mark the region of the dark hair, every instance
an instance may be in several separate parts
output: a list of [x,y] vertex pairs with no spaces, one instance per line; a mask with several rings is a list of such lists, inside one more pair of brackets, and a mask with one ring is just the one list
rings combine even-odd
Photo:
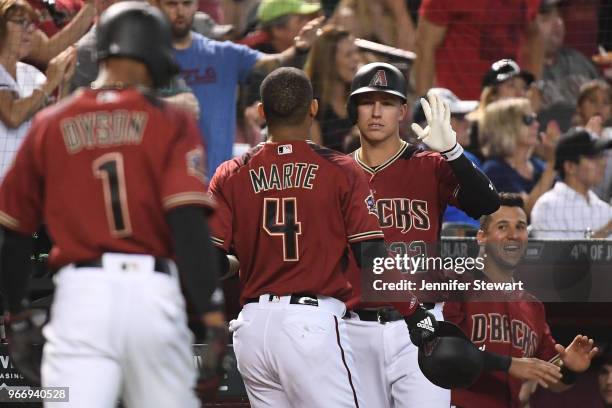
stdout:
[[260,90],[260,95],[268,126],[287,126],[298,125],[302,123],[308,113],[313,97],[313,91],[311,83],[303,71],[296,68],[287,67],[283,67],[275,70],[265,77],[261,85]]
[[603,344],[599,344],[598,346],[600,350],[593,360],[591,366],[594,368],[598,368],[604,365],[612,364],[612,343],[605,343]]
[[[504,192],[499,194],[500,198],[500,207],[504,206],[507,207],[516,207],[520,208],[524,210],[524,201],[520,194],[516,193],[510,193]],[[487,215],[483,215],[480,219],[480,229],[485,231],[489,224],[492,213]]]

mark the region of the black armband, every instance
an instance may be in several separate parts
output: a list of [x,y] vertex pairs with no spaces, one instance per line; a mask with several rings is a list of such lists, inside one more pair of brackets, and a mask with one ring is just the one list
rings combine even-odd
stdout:
[[577,373],[569,369],[566,366],[562,366],[560,371],[562,375],[561,382],[567,385],[571,385],[574,384],[577,378]]
[[467,214],[476,219],[483,215],[491,214],[496,211],[500,205],[499,196],[492,183],[486,175],[479,169],[462,153],[458,158],[447,162],[451,168],[459,184],[458,200],[461,209],[465,211]]
[[483,358],[483,372],[496,371],[500,371],[507,372],[509,369],[512,361],[510,356],[502,355],[485,351],[481,351]]
[[220,263],[219,256],[211,242],[209,229],[204,209],[196,206],[187,206],[172,209],[167,216],[174,240],[177,266],[185,290],[196,312],[202,314],[207,312],[219,310],[222,305],[217,300],[218,296],[212,296],[218,291]]
[[0,228],[0,240],[1,244],[0,251],[1,289],[4,298],[6,310],[13,314],[18,314],[27,308],[28,302],[27,296],[28,292],[28,286],[32,270],[31,257],[33,253],[34,245],[33,237],[4,228]]
[[383,238],[380,239],[375,239],[357,242],[350,245],[357,264],[359,267],[368,271],[372,271],[373,267],[374,258],[386,258],[388,255]]

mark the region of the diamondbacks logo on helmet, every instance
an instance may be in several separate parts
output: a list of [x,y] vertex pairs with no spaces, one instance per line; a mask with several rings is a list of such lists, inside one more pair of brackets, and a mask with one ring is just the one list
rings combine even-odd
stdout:
[[379,87],[387,87],[388,83],[385,71],[381,69],[379,69],[372,78],[370,82],[369,86],[374,87],[374,86]]

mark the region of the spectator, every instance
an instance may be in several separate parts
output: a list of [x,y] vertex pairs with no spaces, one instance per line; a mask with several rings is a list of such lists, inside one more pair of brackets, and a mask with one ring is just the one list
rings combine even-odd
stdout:
[[[238,42],[263,53],[274,54],[283,52],[290,48],[294,45],[294,39],[305,25],[320,12],[320,4],[307,3],[302,0],[263,0],[257,9],[257,18],[260,28],[252,34]],[[249,75],[246,89],[241,89],[240,109],[248,109],[256,112],[256,106],[259,101],[259,91],[261,83],[267,74],[265,70],[253,69]],[[292,66],[302,68],[308,53],[304,53],[294,60]],[[249,113],[245,112],[248,121]]]
[[482,120],[485,108],[490,104],[495,101],[508,98],[526,97],[529,88],[534,81],[534,76],[530,73],[522,70],[514,60],[508,59],[502,59],[493,63],[482,79],[482,89],[478,106],[474,111],[469,113],[466,117],[472,122],[472,126],[470,136],[470,141],[468,149],[481,160],[484,160],[481,149],[479,124]]
[[[612,127],[611,88],[607,83],[601,80],[593,80],[582,85],[578,99],[576,123],[581,126],[603,138],[612,139]],[[604,153],[607,163],[603,179],[600,184],[594,187],[593,190],[599,197],[605,201],[609,201],[612,197],[612,151],[609,150]]]
[[[483,290],[463,291],[458,295],[462,301],[444,302],[444,319],[457,324],[476,346],[489,352],[509,356],[506,372],[484,372],[475,383],[466,389],[455,389],[451,391],[452,404],[458,407],[523,407],[529,398],[529,392],[522,401],[519,396],[525,377],[517,374],[517,369],[525,364],[536,363],[535,358],[563,366],[561,381],[552,382],[547,378],[539,378],[537,382],[554,392],[561,392],[569,389],[577,373],[586,371],[598,349],[593,347],[593,341],[585,336],[577,335],[567,347],[556,344],[546,320],[545,306],[526,291],[516,289],[485,292],[483,302]],[[495,213],[482,217],[477,239],[481,247],[479,257],[484,260],[482,270],[477,270],[462,278],[468,281],[481,280],[487,282],[512,284],[518,266],[524,257],[528,245],[527,218],[520,195],[512,194],[501,194],[501,207]]]
[[600,77],[596,68],[585,56],[575,49],[564,47],[565,28],[563,19],[559,10],[560,0],[544,0],[540,7],[538,16],[536,20],[544,48],[544,61],[541,81],[538,82],[541,95],[542,108],[547,110],[558,111],[556,116],[554,111],[549,114],[558,120],[562,120],[563,113],[567,111],[564,107],[571,109],[575,106],[579,92],[581,86],[586,82]]
[[181,74],[196,96],[202,112],[199,119],[199,127],[206,143],[209,175],[212,175],[219,164],[231,158],[236,131],[236,88],[239,83],[244,83],[253,69],[270,70],[281,65],[288,65],[299,55],[306,55],[315,36],[322,19],[316,19],[306,24],[295,38],[293,46],[279,54],[264,54],[239,44],[214,41],[191,31],[194,16],[197,9],[196,0],[159,0],[158,5],[170,22],[172,26],[175,55],[181,68]]
[[607,149],[612,148],[612,139],[600,139],[585,130],[573,130],[568,133],[560,140],[556,150],[555,168],[559,173],[561,181],[557,181],[553,189],[545,193],[537,200],[532,213],[532,227],[535,238],[567,238],[571,239],[594,238],[608,238],[612,233],[612,206],[599,198],[591,189],[600,182],[603,177],[606,161],[603,153]]
[[[70,81],[70,90],[73,91],[80,87],[91,87],[93,82],[98,76],[98,62],[96,54],[97,42],[96,31],[97,25],[95,25],[77,42],[77,67]],[[193,113],[195,117],[199,117],[199,105],[197,100],[183,79],[178,76],[171,80],[168,87],[162,89],[156,90],[159,96],[164,98],[167,102]],[[97,11],[98,16],[109,7],[116,2],[122,0],[105,0],[99,4]]]
[[[603,133],[603,126],[609,126],[612,117],[611,94],[612,90],[606,82],[601,80],[594,80],[585,83],[581,86],[577,101],[577,113],[576,124],[585,127],[589,127],[589,130],[599,134]],[[589,123],[596,115],[602,119],[590,124]],[[601,126],[592,126],[597,122]]]
[[354,39],[347,30],[331,25],[324,27],[314,42],[304,69],[313,84],[314,93],[319,102],[319,108],[316,119],[311,130],[311,140],[324,146],[339,151],[344,151],[344,143],[346,138],[350,136],[353,125],[347,114],[346,105],[352,79],[357,69],[359,63],[358,50],[354,43]]
[[42,108],[48,96],[57,89],[66,74],[74,68],[74,49],[70,48],[51,60],[45,75],[33,66],[20,62],[31,50],[33,34],[35,30],[35,21],[36,14],[29,4],[23,0],[0,0],[0,160],[0,180],[4,176],[23,140],[31,122],[31,117]]
[[424,0],[421,5],[419,23],[417,29],[416,52],[419,56],[415,66],[415,80],[417,94],[424,94],[434,83],[434,77],[438,86],[450,89],[462,99],[477,99],[480,88],[480,80],[493,61],[503,58],[513,58],[524,57],[522,63],[536,66],[542,55],[537,38],[537,30],[534,22],[537,12],[538,0]]
[[491,103],[485,110],[481,127],[485,143],[483,149],[488,159],[484,164],[483,169],[500,192],[511,192],[520,193],[525,203],[525,208],[528,214],[538,198],[552,186],[554,175],[554,150],[558,135],[552,132],[541,134],[545,162],[532,156],[532,151],[538,144],[539,123],[536,115],[533,111],[528,100],[524,98],[510,98]]
[[303,26],[317,14],[321,9],[320,4],[307,3],[302,0],[263,0],[258,7],[257,16],[261,31],[250,38],[255,39],[259,39],[251,43],[248,39],[244,43],[248,45],[252,48],[267,54],[273,54],[282,52],[294,45],[294,39],[299,33]]
[[[88,29],[91,25],[96,14],[96,6],[93,0],[85,0],[82,6],[76,15],[72,18],[70,22],[62,28],[56,27],[48,30],[50,36],[43,31],[44,26],[37,25],[37,29],[33,33],[31,49],[27,56],[27,60],[42,66],[46,66],[52,58],[56,56],[64,50],[78,41]],[[46,7],[44,2],[39,2],[32,0],[29,2],[31,6],[38,4],[38,7]],[[49,25],[54,21],[48,21]]]
[[391,46],[408,50],[414,50],[415,28],[413,21],[410,17],[404,0],[384,0],[380,1],[362,0],[340,0],[332,19],[333,23],[346,28],[354,36]]

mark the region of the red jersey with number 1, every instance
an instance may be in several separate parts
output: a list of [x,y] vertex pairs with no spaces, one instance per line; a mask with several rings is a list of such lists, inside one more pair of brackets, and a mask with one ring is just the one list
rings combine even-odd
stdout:
[[282,295],[297,293],[309,293],[335,297],[344,301],[353,293],[345,273],[353,262],[349,262],[348,244],[364,240],[383,238],[376,217],[369,213],[366,200],[370,193],[369,188],[359,169],[350,157],[303,140],[279,143],[262,143],[243,156],[224,163],[218,168],[211,182],[210,189],[217,203],[216,212],[211,221],[213,242],[225,251],[234,251],[240,262],[240,277],[242,285],[241,301],[267,293]]
[[50,265],[58,267],[71,262],[97,259],[105,252],[138,253],[171,258],[173,247],[165,212],[181,205],[212,206],[212,201],[205,191],[204,153],[195,121],[185,113],[134,89],[120,90],[86,90],[67,100],[42,111],[34,119],[32,126],[0,188],[0,225],[24,234],[34,233],[42,222],[46,223],[54,244],[50,256]]

